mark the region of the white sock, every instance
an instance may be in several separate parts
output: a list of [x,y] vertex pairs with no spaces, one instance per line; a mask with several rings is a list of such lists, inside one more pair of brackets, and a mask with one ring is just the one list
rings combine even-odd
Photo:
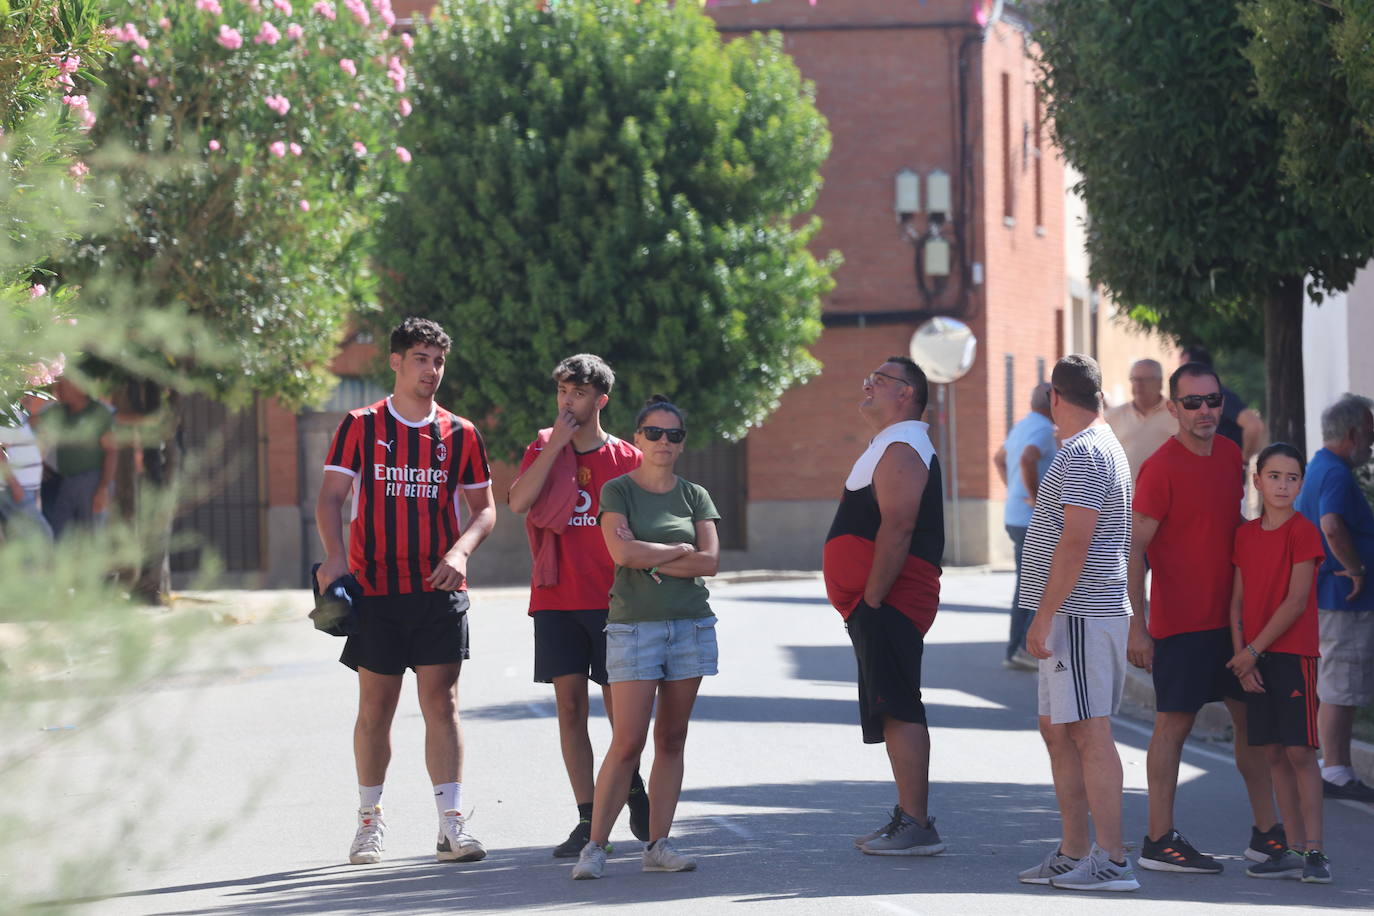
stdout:
[[1337,785],[1344,785],[1355,779],[1355,774],[1352,767],[1348,766],[1322,766],[1321,771],[1322,778],[1327,781]]
[[442,818],[449,810],[461,812],[461,801],[462,787],[460,782],[450,782],[434,785],[435,802],[438,813]]
[[383,789],[383,785],[371,786],[365,786],[359,785],[358,788],[361,808],[375,807],[379,804]]

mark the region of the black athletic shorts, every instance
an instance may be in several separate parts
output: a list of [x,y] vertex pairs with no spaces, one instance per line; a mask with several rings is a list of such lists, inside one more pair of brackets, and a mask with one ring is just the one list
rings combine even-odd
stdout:
[[360,632],[346,639],[340,662],[353,669],[364,668],[377,674],[399,675],[418,666],[460,662],[469,657],[469,635],[467,613],[469,601],[466,591],[434,591],[402,595],[365,596],[360,603]]
[[1245,694],[1237,679],[1225,666],[1234,653],[1228,628],[1218,629],[1177,634],[1155,641],[1152,669],[1157,711],[1197,713],[1206,703],[1227,699],[1245,700]]
[[904,722],[926,724],[926,712],[921,696],[921,666],[923,651],[923,634],[911,619],[892,606],[884,604],[875,609],[861,601],[845,622],[858,664],[858,690],[860,721],[864,744],[884,742],[883,726],[885,716]]
[[573,674],[580,674],[603,686],[609,683],[606,668],[606,637],[604,631],[609,610],[540,610],[533,613],[535,644],[534,669],[534,682],[551,683],[555,677]]
[[1263,693],[1246,693],[1247,708],[1248,744],[1254,746],[1273,745],[1318,747],[1317,714],[1318,705],[1317,682],[1318,659],[1289,653],[1263,653],[1256,667],[1265,688]]

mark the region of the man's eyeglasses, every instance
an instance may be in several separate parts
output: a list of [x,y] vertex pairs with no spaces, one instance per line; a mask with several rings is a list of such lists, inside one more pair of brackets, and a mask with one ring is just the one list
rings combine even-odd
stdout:
[[910,387],[913,385],[905,379],[885,373],[879,371],[875,371],[866,376],[863,382],[863,387],[868,387],[877,385],[876,378],[880,377],[888,379]]
[[1208,408],[1220,408],[1224,401],[1224,395],[1218,392],[1205,395],[1189,395],[1173,399],[1185,410],[1192,411],[1200,409],[1205,404]]
[[666,428],[655,426],[641,426],[638,431],[644,435],[646,439],[652,442],[657,442],[666,435],[669,443],[678,444],[684,441],[686,433],[685,429],[679,428]]

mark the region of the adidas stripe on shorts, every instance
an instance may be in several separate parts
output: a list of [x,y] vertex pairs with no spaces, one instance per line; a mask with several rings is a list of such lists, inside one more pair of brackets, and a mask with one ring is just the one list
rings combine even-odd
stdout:
[[1039,662],[1038,689],[1039,716],[1049,716],[1051,724],[1062,724],[1115,714],[1120,704],[1124,684],[1129,616],[1101,617],[1079,617],[1060,613],[1053,616],[1048,645],[1052,656]]

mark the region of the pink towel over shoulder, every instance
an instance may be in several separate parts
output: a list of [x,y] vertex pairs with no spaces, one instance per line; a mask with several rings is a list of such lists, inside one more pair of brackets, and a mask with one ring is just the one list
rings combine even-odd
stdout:
[[[559,584],[559,545],[561,536],[566,529],[578,497],[576,456],[572,447],[569,443],[559,453],[541,491],[525,517],[525,524],[533,560],[532,584],[536,587],[551,587]],[[546,447],[553,428],[539,430],[536,442]]]

